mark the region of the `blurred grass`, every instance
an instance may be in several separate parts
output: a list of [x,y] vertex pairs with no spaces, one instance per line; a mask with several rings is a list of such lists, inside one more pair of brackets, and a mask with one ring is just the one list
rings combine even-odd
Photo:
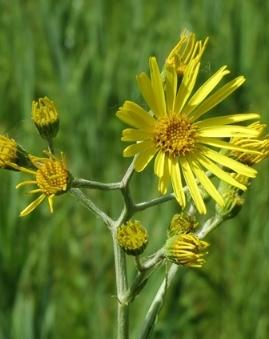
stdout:
[[[135,74],[147,69],[147,58],[154,53],[162,63],[183,28],[195,31],[200,38],[210,35],[210,42],[202,72],[203,79],[223,64],[228,64],[234,75],[242,73],[247,77],[247,83],[234,98],[223,104],[217,112],[258,111],[263,113],[263,120],[269,121],[268,81],[269,61],[268,3],[255,0],[200,0],[143,1],[139,0],[61,1],[43,0],[9,1],[1,0],[0,5],[0,133],[7,133],[33,152],[39,154],[46,146],[31,125],[30,112],[32,99],[47,95],[56,102],[61,113],[61,130],[58,140],[58,150],[65,151],[72,174],[96,180],[110,181],[119,180],[129,162],[121,157],[122,146],[119,141],[122,125],[115,117],[115,112],[125,99],[140,100],[135,81]],[[45,205],[27,218],[19,219],[18,213],[27,203],[28,198],[13,188],[19,180],[18,174],[1,172],[0,209],[0,339],[109,338],[115,334],[115,292],[111,241],[108,233],[97,219],[91,216],[68,195],[56,200],[56,213],[50,216]],[[269,331],[269,261],[268,162],[260,167],[259,175],[247,194],[247,202],[237,219],[226,223],[209,237],[211,245],[208,263],[202,271],[182,270],[167,297],[167,302],[160,315],[154,338],[248,338],[267,339]],[[162,244],[171,210],[176,210],[176,205],[168,204],[140,214],[150,233],[149,253]],[[163,273],[163,268],[154,277],[134,304],[131,311],[132,338],[137,338],[139,326]],[[144,175],[137,175],[132,186],[137,199],[156,196],[155,182],[149,168]],[[120,207],[113,193],[91,191],[89,195],[115,217]]]

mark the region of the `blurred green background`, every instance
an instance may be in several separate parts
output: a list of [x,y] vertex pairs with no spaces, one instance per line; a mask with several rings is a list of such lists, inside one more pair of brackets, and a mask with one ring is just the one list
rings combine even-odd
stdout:
[[[269,122],[268,80],[269,74],[269,32],[268,25],[269,1],[249,0],[146,0],[58,0],[0,0],[0,133],[8,134],[33,153],[40,154],[46,145],[32,126],[30,116],[32,99],[47,95],[55,101],[61,114],[61,127],[56,150],[65,152],[69,167],[75,176],[104,181],[118,181],[130,162],[120,156],[123,146],[120,142],[120,134],[123,124],[114,117],[117,109],[127,98],[142,102],[136,86],[135,75],[147,69],[148,57],[155,54],[161,64],[178,39],[180,31],[185,28],[195,31],[200,39],[210,35],[210,42],[202,65],[201,79],[206,78],[221,65],[228,64],[233,75],[244,74],[248,81],[235,95],[217,108],[216,113],[262,112],[264,122]],[[68,194],[56,200],[55,213],[50,215],[46,206],[42,206],[28,217],[20,219],[18,213],[30,201],[24,190],[16,191],[15,186],[21,175],[7,171],[0,171],[0,339],[68,339],[115,338],[116,307],[111,237],[100,221],[91,215]],[[153,338],[182,338],[186,339],[205,338],[246,338],[269,339],[269,228],[268,161],[259,167],[259,175],[246,194],[246,204],[237,218],[225,223],[207,238],[211,244],[207,265],[200,271],[181,269],[167,296],[166,304],[161,311]],[[139,214],[150,234],[149,254],[163,244],[167,225],[177,205],[170,203]],[[158,271],[132,306],[130,325],[133,339],[137,338],[144,315],[164,273],[163,268]],[[135,176],[132,188],[137,201],[157,196],[156,183],[150,167],[142,174]],[[121,197],[114,193],[91,191],[87,193],[108,213],[116,217],[121,207]]]

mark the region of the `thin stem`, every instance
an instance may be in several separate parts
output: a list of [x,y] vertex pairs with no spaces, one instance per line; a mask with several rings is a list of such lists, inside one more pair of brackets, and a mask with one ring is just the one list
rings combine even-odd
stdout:
[[143,264],[143,270],[147,270],[153,267],[154,266],[163,259],[164,253],[163,248],[162,248],[149,257],[148,258]]
[[217,214],[216,215],[205,222],[205,223],[200,230],[198,230],[196,234],[197,234],[198,238],[202,239],[206,237],[206,235],[220,225],[223,221],[223,217]]
[[110,228],[111,228],[114,222],[113,221],[108,215],[97,207],[81,190],[77,188],[71,188],[70,191],[73,196],[89,210],[95,214],[102,219],[105,224]]
[[117,292],[118,306],[118,310],[117,339],[128,339],[129,336],[128,306],[124,301],[124,296],[128,288],[127,276],[126,263],[126,258],[124,253],[118,245],[116,237],[116,227],[112,231],[113,246],[114,252],[115,268],[116,280]]
[[54,145],[53,138],[49,138],[47,139],[49,152],[52,154],[54,154]]
[[144,269],[143,264],[142,264],[139,256],[135,256],[134,259],[135,264],[136,268],[139,272],[142,272]]
[[121,183],[119,182],[109,183],[105,183],[83,179],[79,178],[75,178],[72,182],[72,187],[77,188],[87,188],[91,189],[108,190],[117,190],[121,188]]
[[122,214],[122,218],[121,222],[124,222],[130,218],[135,212],[135,205],[131,197],[131,196],[129,188],[129,183],[132,176],[134,172],[134,160],[133,160],[121,181],[121,191],[124,201],[124,214]]
[[176,274],[179,267],[175,264],[172,264],[168,272],[166,277],[163,281],[157,293],[154,298],[152,303],[147,313],[141,335],[140,335],[139,339],[147,339],[152,331],[155,323],[156,318],[162,306],[165,295],[167,290]]
[[[175,195],[174,193],[170,193],[170,194],[165,195],[145,202],[134,204],[134,208],[136,212],[139,211],[141,211],[154,206],[164,203],[173,199],[175,199]],[[188,191],[188,187],[186,185],[183,189],[184,194],[185,193]]]
[[152,273],[162,264],[164,258],[163,257],[163,251],[162,249],[157,252],[147,261],[144,264],[140,262],[140,259],[138,262],[138,266],[139,271],[133,282],[131,286],[128,290],[124,299],[126,303],[129,303],[135,299],[135,298],[140,292],[149,278]]
[[125,303],[124,298],[128,289],[127,273],[126,264],[126,256],[122,249],[118,245],[116,236],[117,232],[117,228],[130,216],[132,216],[133,204],[128,187],[128,185],[134,171],[133,162],[132,162],[125,174],[120,184],[120,189],[122,193],[124,200],[124,207],[118,220],[113,223],[113,227],[111,229],[113,243],[114,257],[115,262],[116,284],[117,288],[118,310],[117,339],[129,339],[129,334],[128,303]]
[[164,203],[173,199],[175,199],[175,195],[172,193],[158,198],[152,199],[152,200],[140,203],[134,204],[134,207],[135,211],[141,211],[154,206]]

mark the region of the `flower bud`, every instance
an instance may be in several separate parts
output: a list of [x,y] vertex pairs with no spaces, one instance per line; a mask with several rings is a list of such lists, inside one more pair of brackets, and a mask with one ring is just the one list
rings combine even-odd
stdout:
[[266,124],[261,124],[260,122],[256,122],[249,125],[248,124],[248,128],[257,131],[258,134],[256,138],[245,138],[235,137],[231,138],[230,143],[233,145],[231,146],[242,147],[252,151],[256,151],[256,153],[232,151],[231,156],[236,160],[251,167],[255,165],[261,161],[269,156],[269,136],[265,134]]
[[[235,187],[230,186],[230,185],[223,183],[223,184],[220,188],[220,192],[224,200],[224,205],[220,207],[217,203],[216,206],[216,212],[225,219],[229,219],[235,217],[240,211],[243,205],[245,200],[242,196],[242,191]],[[240,183],[243,179],[249,179],[241,175],[241,179]],[[226,187],[226,190],[223,188]]]
[[127,254],[135,256],[140,255],[144,250],[148,242],[148,237],[147,230],[141,225],[140,221],[134,220],[130,220],[125,224],[121,225],[117,230],[117,238],[119,246],[124,250]]
[[195,59],[200,60],[205,49],[207,42],[206,38],[204,42],[200,41],[197,41],[194,33],[184,30],[181,35],[179,41],[177,44],[172,50],[168,56],[165,64],[166,68],[174,68],[176,72],[179,76],[183,76],[187,66],[191,61]]
[[15,140],[3,135],[0,135],[0,168],[8,169],[13,170],[17,170],[11,165],[14,164],[20,166],[24,166],[30,168],[32,167],[31,161],[29,160],[27,152],[20,146],[19,146]]
[[198,223],[195,217],[191,216],[184,212],[180,212],[182,213],[176,214],[174,215],[169,226],[168,231],[168,237],[171,237],[178,234],[184,234],[192,232],[198,225]]
[[204,250],[210,245],[206,242],[201,240],[193,233],[189,233],[187,234],[179,234],[172,237],[167,240],[164,249],[164,254],[166,258],[176,264],[185,266],[190,267],[201,267],[205,262],[204,255],[208,253]]
[[49,140],[57,135],[59,128],[59,116],[53,101],[52,101],[47,97],[38,99],[38,101],[33,101],[32,106],[32,117],[33,121],[37,128],[42,138]]

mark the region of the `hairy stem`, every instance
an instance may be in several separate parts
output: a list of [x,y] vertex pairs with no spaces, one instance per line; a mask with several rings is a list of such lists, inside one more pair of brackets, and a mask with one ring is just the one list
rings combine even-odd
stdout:
[[117,339],[128,339],[129,335],[128,320],[128,304],[124,303],[124,296],[128,288],[127,276],[126,267],[126,259],[125,254],[117,244],[116,233],[116,227],[112,232],[114,255],[115,264],[116,284],[117,291],[118,311],[117,337]]
[[83,205],[89,210],[102,219],[105,224],[110,228],[113,223],[113,220],[104,212],[97,207],[81,190],[77,188],[71,188],[70,191],[71,193],[76,199],[78,201]]
[[140,336],[139,339],[147,339],[152,331],[153,330],[156,318],[162,306],[166,292],[167,289],[170,285],[173,279],[176,274],[179,267],[175,264],[172,264],[166,276],[157,292],[147,313],[142,331]]
[[72,182],[72,187],[77,188],[100,189],[98,190],[116,190],[120,189],[121,185],[121,183],[120,182],[110,183],[104,183],[95,181],[85,180],[87,179],[74,178]]

